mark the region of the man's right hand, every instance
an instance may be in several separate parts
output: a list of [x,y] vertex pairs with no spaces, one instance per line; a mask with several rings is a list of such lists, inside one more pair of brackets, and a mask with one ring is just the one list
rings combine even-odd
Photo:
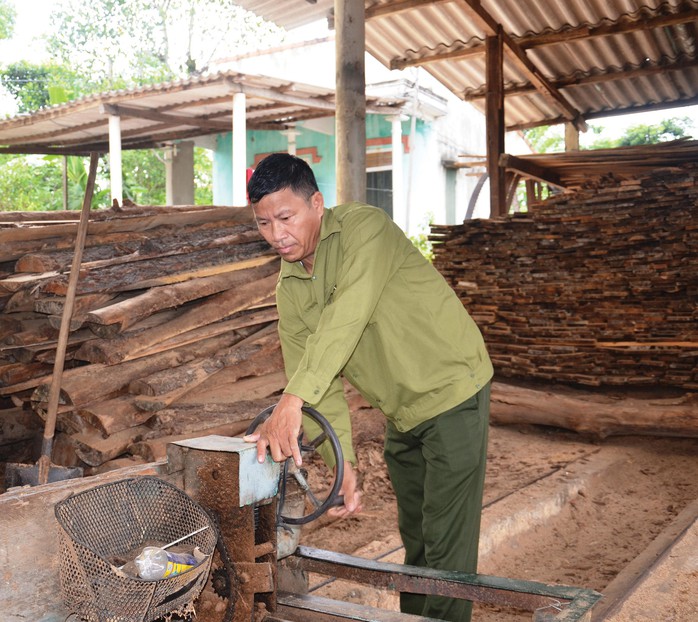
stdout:
[[301,467],[302,459],[298,440],[302,423],[302,409],[304,402],[300,397],[284,393],[268,419],[264,422],[251,434],[244,436],[243,440],[247,442],[257,442],[257,457],[260,464],[266,460],[267,448],[275,462],[284,462],[288,457],[293,457],[295,464]]
[[351,515],[360,513],[362,511],[361,494],[357,487],[357,478],[356,473],[351,462],[344,460],[344,475],[340,493],[344,498],[344,504],[330,508],[327,512],[328,516],[336,518],[343,518]]

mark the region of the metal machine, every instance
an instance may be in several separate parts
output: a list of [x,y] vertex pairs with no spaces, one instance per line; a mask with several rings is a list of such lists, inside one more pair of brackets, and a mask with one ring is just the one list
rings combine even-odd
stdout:
[[[299,525],[317,517],[335,502],[339,484],[335,484],[326,495],[315,496],[301,472],[293,472],[292,464],[279,465],[269,459],[261,465],[257,460],[255,446],[236,438],[209,436],[171,444],[168,449],[168,468],[171,473],[181,471],[185,492],[212,512],[218,524],[220,534],[208,585],[197,602],[197,622],[322,622],[354,620],[385,622],[427,622],[427,618],[317,597],[308,593],[304,573],[314,573],[392,591],[443,595],[530,611],[534,622],[574,622],[591,620],[591,607],[602,597],[593,590],[449,571],[443,571],[375,561],[327,551],[296,546]],[[343,461],[339,444],[330,425],[315,411],[304,409],[321,427],[323,433],[311,442],[300,444],[304,452],[314,451],[325,439],[329,439],[339,466]],[[268,409],[259,415],[251,429],[272,412]],[[305,515],[304,505],[312,509]]]

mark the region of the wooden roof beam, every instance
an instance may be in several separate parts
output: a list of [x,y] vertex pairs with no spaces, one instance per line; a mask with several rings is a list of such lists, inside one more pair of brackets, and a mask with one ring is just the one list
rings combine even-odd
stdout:
[[[618,71],[612,71],[596,74],[581,78],[575,77],[570,77],[552,81],[553,85],[558,88],[566,88],[616,80],[620,79],[640,77],[692,68],[698,66],[698,59],[687,59],[675,62],[644,66],[633,69]],[[505,88],[505,96],[515,96],[528,94],[537,89],[532,85],[523,85]],[[484,87],[463,95],[464,101],[473,101],[484,98],[486,93],[485,88]]]
[[[321,97],[306,97],[288,94],[287,92],[264,88],[250,86],[227,78],[227,82],[231,89],[231,92],[241,92],[250,97],[254,97],[278,102],[282,104],[300,106],[304,108],[315,108],[328,111],[333,115],[335,114],[336,106],[334,101]],[[366,113],[383,114],[390,114],[395,111],[398,107],[373,105],[366,103]]]
[[567,43],[579,39],[629,33],[637,31],[662,28],[692,22],[698,19],[698,9],[690,8],[680,8],[676,13],[649,18],[627,19],[621,19],[614,23],[605,23],[594,26],[580,26],[552,33],[531,35],[515,39],[518,45],[525,50],[552,44]]
[[436,62],[454,60],[461,60],[475,56],[484,55],[486,51],[485,45],[478,45],[468,48],[461,48],[452,50],[448,52],[432,53],[428,53],[423,56],[410,58],[406,57],[392,59],[390,62],[390,69],[395,70],[401,70],[413,66],[420,66]]
[[560,176],[558,174],[530,161],[526,161],[516,156],[508,154],[501,154],[499,161],[499,165],[507,170],[516,172],[526,178],[530,178],[563,189],[567,189],[562,183]]
[[429,5],[431,6],[452,1],[453,0],[395,0],[395,1],[383,4],[379,4],[366,8],[365,13],[365,18],[367,22],[373,19],[396,14]]
[[[562,43],[569,43],[576,40],[634,32],[643,30],[667,27],[692,22],[698,20],[698,9],[686,9],[673,14],[646,19],[629,20],[621,22],[596,26],[579,26],[552,33],[530,35],[523,37],[512,37],[512,40],[524,50]],[[468,48],[461,47],[447,51],[428,53],[418,58],[396,58],[391,61],[391,69],[403,69],[407,67],[448,60],[459,60],[485,54],[485,44],[478,44]],[[380,8],[389,8],[394,5],[380,5]],[[407,2],[402,2],[398,4],[410,4]],[[557,86],[557,81],[552,83]]]
[[123,117],[127,117],[136,118],[165,123],[169,125],[181,125],[208,130],[221,131],[221,132],[230,131],[230,124],[214,121],[199,117],[164,113],[157,110],[127,106],[116,104],[103,104],[100,108],[103,113]]
[[[528,77],[537,90],[556,107],[561,110],[563,116],[567,121],[572,122],[580,131],[587,131],[587,126],[581,115],[547,79],[533,63],[528,58],[524,50],[506,33],[502,31],[501,35],[503,39],[504,50],[507,55]],[[500,26],[488,12],[483,9],[479,0],[457,0],[458,3],[472,20],[485,32],[486,36],[496,36],[500,30]]]

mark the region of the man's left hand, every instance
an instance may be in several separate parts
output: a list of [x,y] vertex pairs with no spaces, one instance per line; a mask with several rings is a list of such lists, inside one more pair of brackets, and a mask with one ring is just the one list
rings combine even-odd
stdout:
[[302,409],[304,402],[301,398],[290,394],[283,394],[270,417],[264,422],[251,434],[244,436],[243,440],[247,442],[255,442],[257,446],[257,457],[260,464],[265,461],[268,448],[274,462],[284,462],[288,457],[293,457],[295,464],[301,467],[302,459],[298,440],[302,423]]

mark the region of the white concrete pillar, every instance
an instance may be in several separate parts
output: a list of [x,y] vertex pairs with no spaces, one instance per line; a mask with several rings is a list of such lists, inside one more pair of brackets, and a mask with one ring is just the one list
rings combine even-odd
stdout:
[[300,131],[294,128],[290,128],[281,132],[281,133],[287,137],[288,146],[287,148],[287,152],[292,155],[296,155],[297,151],[297,146],[296,141],[297,137],[300,133]]
[[246,181],[246,97],[244,92],[236,92],[233,97],[233,121],[232,144],[232,202],[234,206],[244,206],[247,204]]
[[112,204],[115,199],[121,206],[123,202],[122,153],[120,117],[116,115],[110,115],[108,127],[109,129],[109,154],[110,176],[111,198]]
[[194,205],[195,200],[194,167],[194,143],[190,141],[182,141],[171,146],[165,156],[166,178],[166,205]]
[[393,220],[403,231],[407,232],[408,220],[403,188],[403,159],[402,126],[401,118],[398,114],[389,118],[391,122],[392,134],[392,200]]

